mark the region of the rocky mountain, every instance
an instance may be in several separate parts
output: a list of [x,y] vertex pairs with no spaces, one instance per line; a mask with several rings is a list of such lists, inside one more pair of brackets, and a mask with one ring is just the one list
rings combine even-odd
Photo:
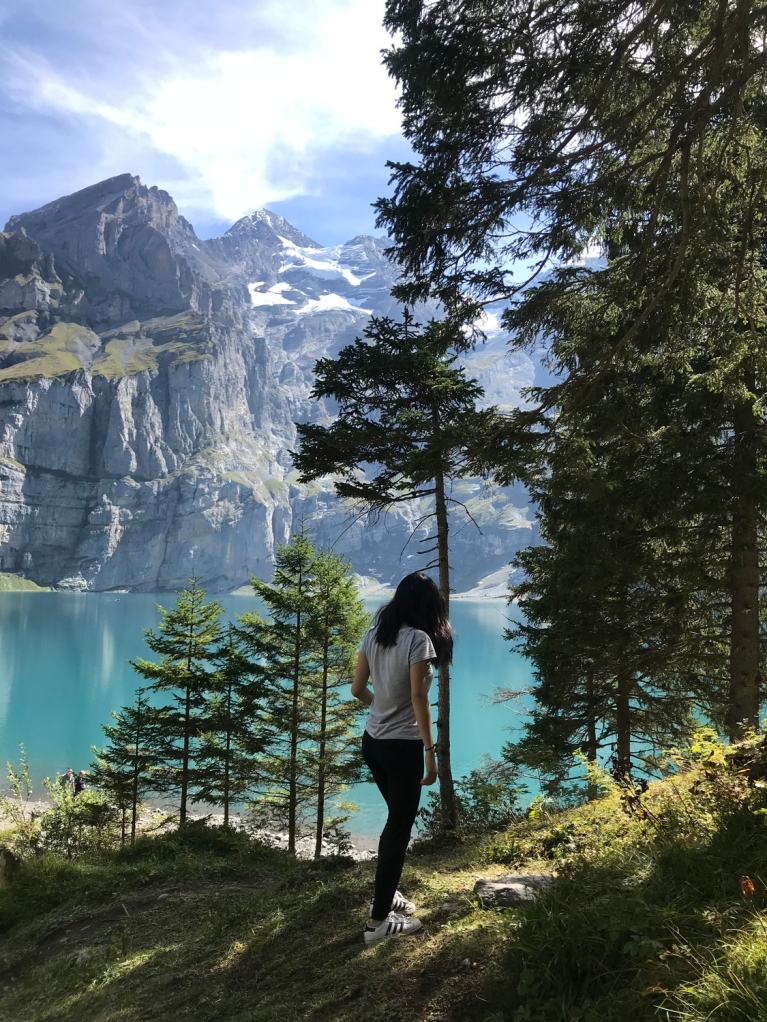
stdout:
[[[160,591],[181,587],[193,572],[213,591],[228,591],[246,582],[251,572],[269,578],[276,545],[302,516],[319,542],[335,544],[373,584],[387,584],[422,562],[415,541],[401,552],[423,508],[407,507],[374,523],[352,522],[327,485],[299,486],[290,462],[297,421],[313,421],[333,413],[311,399],[313,363],[358,336],[371,315],[398,313],[389,291],[397,273],[384,256],[385,239],[358,236],[342,246],[322,247],[275,214],[262,209],[238,221],[220,239],[200,240],[167,193],[125,174],[10,219],[0,237],[0,571],[18,572],[40,584],[74,589]],[[457,515],[454,525],[455,588],[503,587],[504,569],[514,550],[530,541],[532,523],[523,492],[489,491],[478,482],[464,481],[456,492],[482,530]],[[488,343],[466,359],[493,403],[517,404],[520,388],[532,382],[532,364],[523,356],[508,356],[498,325],[489,320]]]

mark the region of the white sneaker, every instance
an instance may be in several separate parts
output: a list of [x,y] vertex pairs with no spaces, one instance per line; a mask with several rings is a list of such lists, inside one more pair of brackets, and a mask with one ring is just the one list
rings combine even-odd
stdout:
[[422,928],[422,922],[415,917],[409,918],[391,911],[388,916],[376,927],[366,924],[364,931],[364,939],[366,944],[374,944],[389,937],[404,935],[409,935],[416,932]]
[[[410,901],[398,890],[397,890],[392,901],[390,912],[392,912],[406,916],[414,916],[416,909],[416,905]],[[373,907],[374,903],[372,898],[369,905],[369,914],[372,916]]]

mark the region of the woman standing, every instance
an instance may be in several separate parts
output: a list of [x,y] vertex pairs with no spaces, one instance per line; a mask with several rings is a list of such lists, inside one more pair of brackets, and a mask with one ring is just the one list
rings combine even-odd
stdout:
[[[374,898],[364,933],[365,943],[373,944],[387,937],[414,933],[421,928],[421,921],[413,916],[416,907],[397,890],[411,833],[418,809],[422,785],[432,785],[437,777],[429,694],[433,673],[432,664],[451,663],[453,640],[445,603],[435,583],[422,572],[414,572],[400,581],[392,600],[378,611],[374,624],[363,640],[351,689],[353,695],[370,707],[362,742],[362,754],[387,805],[389,814],[379,842]],[[367,687],[371,678],[373,691]]]

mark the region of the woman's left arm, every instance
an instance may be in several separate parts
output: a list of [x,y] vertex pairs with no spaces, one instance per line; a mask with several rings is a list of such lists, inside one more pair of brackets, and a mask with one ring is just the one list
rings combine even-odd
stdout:
[[366,686],[370,676],[369,664],[366,657],[361,651],[358,655],[357,663],[351,687],[351,692],[354,697],[369,706],[372,702],[374,697],[372,691]]

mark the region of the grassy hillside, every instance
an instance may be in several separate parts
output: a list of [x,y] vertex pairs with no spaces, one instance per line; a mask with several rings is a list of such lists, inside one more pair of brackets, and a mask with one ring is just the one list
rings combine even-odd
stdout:
[[15,591],[46,591],[46,587],[42,587],[30,580],[16,574],[0,572],[0,592]]
[[[0,896],[0,1019],[17,1022],[186,1022],[357,1021],[363,1019],[466,1022],[508,1019],[514,1022],[642,1022],[649,1019],[734,1022],[767,1018],[767,839],[764,788],[750,787],[717,747],[703,744],[680,774],[657,783],[641,798],[612,787],[590,805],[551,815],[542,807],[507,833],[473,838],[460,845],[426,846],[410,857],[401,887],[418,902],[424,933],[366,948],[360,939],[375,864],[310,864],[219,831],[193,826],[186,835],[142,840],[133,851],[104,853],[72,862],[50,856],[31,858]],[[508,909],[482,909],[472,894],[476,878],[512,871],[557,873],[556,882],[535,903]],[[740,893],[744,874],[754,882],[753,898]]]

